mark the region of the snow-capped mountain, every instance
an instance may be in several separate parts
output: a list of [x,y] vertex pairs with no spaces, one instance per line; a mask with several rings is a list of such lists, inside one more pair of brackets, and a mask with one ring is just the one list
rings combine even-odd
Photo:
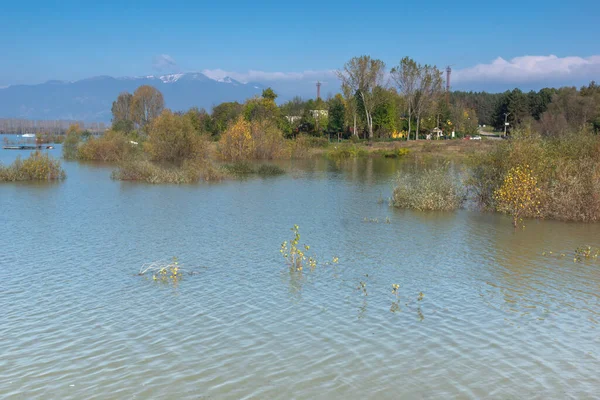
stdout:
[[55,119],[66,119],[110,122],[112,103],[122,91],[133,93],[140,85],[151,85],[160,90],[164,95],[166,106],[174,110],[186,110],[194,106],[210,110],[213,106],[226,101],[241,101],[260,94],[266,86],[254,82],[245,84],[229,77],[214,80],[199,72],[191,72],[153,76],[113,78],[109,76],[100,76],[72,82],[60,81],[51,81],[35,85],[16,85],[0,88],[0,118]]

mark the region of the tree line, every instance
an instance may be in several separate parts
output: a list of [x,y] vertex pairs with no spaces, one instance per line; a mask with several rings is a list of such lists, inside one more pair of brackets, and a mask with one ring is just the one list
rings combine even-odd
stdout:
[[104,132],[106,129],[105,123],[99,122],[86,123],[82,121],[64,120],[32,120],[16,118],[0,118],[0,133],[13,134],[38,133],[59,134],[64,134],[72,124],[78,124],[82,129],[86,129],[92,132]]
[[[243,102],[226,102],[216,105],[210,113],[203,109],[193,108],[175,114],[186,116],[197,130],[217,138],[241,116],[247,121],[268,121],[278,127],[288,139],[303,134],[315,136],[332,136],[340,138],[391,139],[414,139],[425,138],[434,130],[448,137],[478,134],[480,126],[486,125],[502,131],[508,122],[509,130],[527,125],[546,135],[554,135],[583,129],[600,130],[600,88],[593,82],[581,88],[546,88],[525,93],[518,89],[501,93],[471,92],[444,92],[442,73],[436,66],[419,63],[408,57],[401,59],[397,65],[388,70],[384,62],[367,56],[353,57],[337,73],[341,86],[341,92],[326,99],[321,98],[304,100],[298,96],[277,106],[277,94],[270,88],[265,89],[260,97],[251,98]],[[112,104],[113,130],[128,132],[136,130],[144,131],[150,122],[161,114],[165,107],[163,95],[156,88],[146,85],[139,87],[133,94],[122,92]]]
[[453,104],[460,104],[464,107],[475,110],[479,124],[491,126],[498,130],[503,130],[506,121],[510,127],[529,126],[544,135],[555,136],[584,129],[592,130],[597,133],[600,131],[600,86],[593,81],[589,85],[579,88],[572,87],[554,88],[544,88],[538,91],[523,92],[519,89],[496,94],[483,92],[451,92],[450,97]]

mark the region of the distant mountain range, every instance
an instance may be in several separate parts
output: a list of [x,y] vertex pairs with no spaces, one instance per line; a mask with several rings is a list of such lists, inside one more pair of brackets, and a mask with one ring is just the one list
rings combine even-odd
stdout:
[[15,118],[45,120],[79,120],[89,122],[109,122],[111,118],[111,107],[118,94],[124,91],[132,93],[141,85],[151,85],[163,92],[166,107],[175,111],[186,110],[194,106],[209,110],[214,106],[226,101],[241,101],[260,94],[267,85],[252,82],[242,83],[229,77],[217,80],[212,79],[201,73],[182,73],[157,76],[131,77],[116,78],[107,76],[101,76],[72,82],[52,81],[34,85],[14,85],[0,89],[0,118]]

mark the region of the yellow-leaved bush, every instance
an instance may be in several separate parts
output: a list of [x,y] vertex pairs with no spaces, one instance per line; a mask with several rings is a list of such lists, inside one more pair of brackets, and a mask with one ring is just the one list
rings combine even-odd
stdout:
[[529,165],[520,165],[510,169],[505,176],[502,184],[494,193],[494,197],[497,211],[506,213],[512,216],[515,229],[520,221],[521,222],[524,216],[539,215],[540,197],[541,192],[538,186],[538,181]]
[[273,159],[282,156],[285,148],[283,135],[280,129],[271,121],[248,121],[241,117],[222,134],[218,147],[219,154],[224,160],[236,162],[237,161],[257,159]]

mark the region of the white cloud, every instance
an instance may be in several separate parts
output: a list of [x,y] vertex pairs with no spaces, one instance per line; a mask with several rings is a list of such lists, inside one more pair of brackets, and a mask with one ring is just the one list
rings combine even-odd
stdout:
[[526,56],[516,57],[508,61],[500,57],[488,64],[480,64],[467,68],[453,71],[452,78],[453,83],[481,82],[486,83],[525,83],[546,81],[563,82],[581,80],[591,80],[600,75],[600,56],[596,55],[588,57],[558,57],[554,55],[547,56]]
[[253,70],[250,70],[246,72],[239,72],[227,71],[220,69],[206,69],[201,72],[212,79],[218,80],[226,77],[230,77],[243,83],[255,81],[265,82],[278,81],[289,81],[312,80],[321,80],[335,77],[335,70],[329,70],[315,71],[311,70],[300,72],[269,72]]
[[[551,86],[574,85],[587,82],[595,79],[600,81],[600,55],[585,57],[572,56],[568,57],[558,57],[554,55],[546,56],[521,56],[506,60],[500,57],[489,63],[484,63],[462,69],[455,69],[452,74],[452,86],[457,88],[467,86],[478,88],[485,90],[491,87],[539,86],[544,83]],[[245,72],[228,71],[221,69],[207,69],[201,72],[213,79],[219,80],[228,76],[243,83],[255,81],[267,83],[287,84],[291,85],[297,82],[318,81],[329,82],[332,87],[339,84],[334,70],[310,70],[299,72],[271,72],[252,70]]]
[[158,71],[174,72],[178,70],[177,62],[170,56],[166,54],[161,54],[153,58],[153,68]]

